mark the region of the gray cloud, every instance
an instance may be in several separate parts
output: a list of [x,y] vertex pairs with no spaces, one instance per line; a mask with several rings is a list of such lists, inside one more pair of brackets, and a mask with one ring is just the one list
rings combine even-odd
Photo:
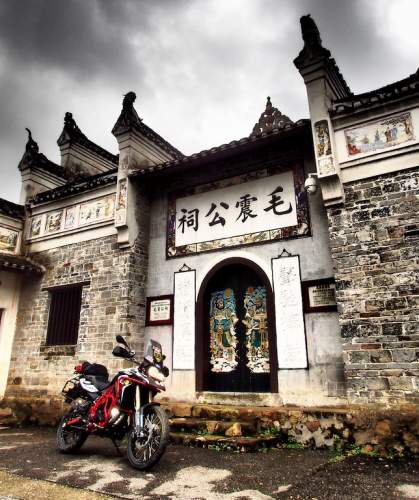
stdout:
[[328,0],[184,0],[0,0],[0,106],[1,196],[16,200],[20,183],[17,167],[25,142],[24,126],[30,126],[42,152],[59,163],[58,149],[55,142],[60,132],[65,111],[72,111],[81,129],[93,140],[116,153],[116,143],[110,132],[120,110],[122,94],[132,89],[138,94],[137,109],[146,122],[184,152],[190,153],[248,135],[263,109],[267,95],[271,95],[274,104],[293,119],[309,116],[304,85],[292,62],[302,47],[299,16],[311,12],[319,27],[325,46],[330,49],[352,90],[359,93],[404,77],[417,69],[418,38],[403,45],[402,38],[397,43],[389,32],[396,20],[407,15],[403,9],[391,10],[393,3],[388,0],[373,3],[366,0],[342,1]]

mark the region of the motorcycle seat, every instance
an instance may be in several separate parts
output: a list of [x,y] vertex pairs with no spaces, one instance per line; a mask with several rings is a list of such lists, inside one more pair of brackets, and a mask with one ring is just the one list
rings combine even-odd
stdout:
[[109,374],[107,368],[103,365],[95,363],[90,363],[87,361],[82,364],[82,372],[84,375],[95,376],[104,378],[108,379]]
[[107,376],[87,375],[86,376],[86,377],[98,390],[100,392],[107,388],[110,384],[110,383]]

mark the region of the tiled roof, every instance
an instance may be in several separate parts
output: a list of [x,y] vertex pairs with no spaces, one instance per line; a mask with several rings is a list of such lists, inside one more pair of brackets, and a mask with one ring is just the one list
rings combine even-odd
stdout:
[[299,70],[317,63],[323,63],[328,68],[329,76],[334,82],[335,91],[339,93],[343,97],[351,95],[351,91],[338,66],[334,58],[332,58],[331,53],[327,48],[323,47],[320,33],[316,24],[309,14],[300,18],[301,29],[304,46],[297,57],[294,60],[294,64]]
[[160,148],[168,153],[175,158],[180,158],[184,156],[182,153],[142,121],[134,107],[134,103],[136,99],[136,94],[131,91],[124,96],[122,108],[121,112],[111,132],[116,136],[128,131],[133,128],[141,132],[141,134],[153,142]]
[[77,125],[72,115],[72,113],[66,112],[64,120],[64,128],[57,142],[59,146],[71,141],[82,145],[96,154],[108,160],[117,166],[118,164],[118,156],[109,152],[86,137]]
[[186,168],[195,166],[200,160],[207,159],[216,159],[218,155],[226,151],[239,152],[243,148],[249,145],[255,144],[262,144],[266,139],[283,136],[289,132],[293,131],[302,130],[310,125],[310,120],[306,119],[301,119],[294,123],[285,123],[282,128],[275,128],[268,132],[263,132],[257,135],[252,135],[238,140],[234,140],[229,143],[225,144],[187,156],[186,156],[157,165],[150,167],[131,171],[129,177],[145,176],[156,173],[163,173],[172,171],[178,167],[182,167]]
[[117,177],[117,167],[115,169],[88,177],[85,179],[66,184],[66,185],[49,190],[38,194],[28,202],[35,204],[51,201],[80,193],[99,187],[114,183],[116,183]]
[[66,180],[67,178],[67,173],[63,167],[51,161],[42,153],[38,153],[36,160],[33,166],[38,167]]
[[143,122],[137,124],[136,128],[141,131],[143,135],[160,147],[162,149],[172,155],[176,158],[182,158],[185,156],[178,149],[173,146],[156,132],[148,126]]
[[39,168],[63,179],[67,180],[67,174],[64,168],[56,164],[51,161],[43,154],[39,152],[39,148],[37,143],[33,140],[31,132],[29,129],[26,129],[28,133],[28,140],[26,145],[24,154],[18,165],[19,170],[23,170],[26,168]]
[[0,253],[0,269],[5,271],[20,272],[27,272],[41,275],[45,272],[45,268],[39,264],[32,261],[28,258],[22,256],[12,255]]
[[8,216],[12,218],[23,220],[25,216],[24,207],[23,205],[20,205],[4,199],[0,198],[0,214]]
[[276,129],[282,129],[286,126],[294,124],[290,118],[280,112],[277,108],[272,106],[271,99],[268,95],[265,109],[260,116],[259,120],[254,126],[251,136],[259,136],[265,132],[270,132]]
[[399,98],[406,97],[419,93],[419,68],[415,73],[404,79],[372,91],[356,95],[353,94],[347,97],[336,100],[333,103],[333,114],[335,115],[343,113],[356,111],[359,109],[365,109],[373,106],[377,104],[382,104]]

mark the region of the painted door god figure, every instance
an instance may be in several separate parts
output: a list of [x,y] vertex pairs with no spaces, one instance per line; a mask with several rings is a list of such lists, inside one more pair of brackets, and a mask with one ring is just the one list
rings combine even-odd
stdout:
[[245,294],[244,303],[246,313],[243,322],[246,327],[246,340],[247,356],[248,360],[247,365],[251,372],[256,373],[266,373],[270,372],[269,357],[268,326],[267,322],[266,291],[265,287],[248,287]]
[[210,344],[211,356],[210,363],[212,366],[210,371],[217,372],[232,372],[238,365],[236,351],[237,340],[234,326],[238,322],[235,299],[233,290],[229,289],[215,292],[211,294],[210,307]]

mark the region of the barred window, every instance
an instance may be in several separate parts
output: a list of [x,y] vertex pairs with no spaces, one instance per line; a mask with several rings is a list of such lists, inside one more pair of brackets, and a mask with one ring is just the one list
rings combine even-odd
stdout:
[[81,307],[82,285],[71,285],[54,289],[48,289],[51,296],[50,305],[46,344],[51,346],[54,345],[73,345],[77,343]]

